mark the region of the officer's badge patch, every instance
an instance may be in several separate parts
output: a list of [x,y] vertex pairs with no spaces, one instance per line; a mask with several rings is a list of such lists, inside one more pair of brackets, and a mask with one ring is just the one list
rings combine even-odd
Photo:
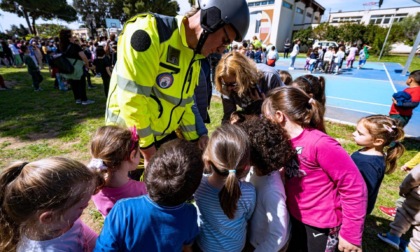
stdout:
[[163,73],[159,75],[158,75],[156,79],[157,85],[162,88],[165,89],[166,89],[172,86],[174,80],[172,74],[168,73]]
[[167,62],[178,66],[179,64],[180,50],[174,48],[170,46],[168,46],[167,58]]

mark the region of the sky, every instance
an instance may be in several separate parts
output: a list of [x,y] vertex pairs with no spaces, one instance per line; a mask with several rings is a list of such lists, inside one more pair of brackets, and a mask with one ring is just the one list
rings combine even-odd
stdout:
[[[377,9],[377,6],[363,6],[364,3],[379,1],[380,0],[354,0],[350,1],[340,0],[315,0],[326,9],[322,20],[326,20],[328,18],[329,12],[346,11],[364,10],[373,9]],[[18,26],[22,24],[26,27],[26,22],[24,18],[20,18],[16,15],[12,13],[6,12],[0,10],[0,32],[10,29],[13,24]],[[416,6],[420,6],[418,3],[412,0],[384,0],[381,9],[390,8],[403,7]],[[51,22],[56,24],[67,25],[69,28],[74,29],[78,28],[82,23],[72,22],[74,23],[69,23],[62,21],[58,20],[44,21],[40,19],[37,20],[37,24],[46,23],[51,23]],[[187,0],[178,0],[180,8],[179,14],[183,14],[189,10],[190,6]],[[71,5],[73,0],[67,0],[67,1]]]

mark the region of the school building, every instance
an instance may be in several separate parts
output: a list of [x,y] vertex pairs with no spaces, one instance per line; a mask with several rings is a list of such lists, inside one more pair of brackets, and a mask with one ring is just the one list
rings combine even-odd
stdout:
[[251,40],[253,36],[257,36],[265,45],[274,44],[278,50],[282,52],[285,41],[288,37],[291,40],[293,32],[306,28],[315,24],[319,24],[324,13],[325,8],[315,1],[311,0],[247,0],[251,16],[249,29],[245,39]]
[[414,16],[420,12],[420,8],[418,4],[417,6],[396,8],[378,9],[371,10],[349,11],[345,12],[341,11],[335,12],[331,12],[329,16],[329,21],[328,21],[330,25],[338,25],[344,22],[351,22],[355,23],[368,25],[369,24],[375,24],[384,27],[389,27],[392,22],[398,22],[402,20],[409,15]]

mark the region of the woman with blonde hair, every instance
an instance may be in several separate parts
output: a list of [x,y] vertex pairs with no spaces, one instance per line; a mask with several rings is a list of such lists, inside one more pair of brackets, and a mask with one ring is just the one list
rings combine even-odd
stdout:
[[274,68],[262,63],[257,64],[242,54],[237,52],[230,52],[223,56],[216,68],[216,79],[215,77],[216,88],[221,94],[224,113],[222,122],[229,122],[230,116],[236,109],[237,106],[241,107],[245,114],[252,114],[259,115],[261,112],[261,105],[266,94],[272,89],[280,86],[284,86],[278,73]]

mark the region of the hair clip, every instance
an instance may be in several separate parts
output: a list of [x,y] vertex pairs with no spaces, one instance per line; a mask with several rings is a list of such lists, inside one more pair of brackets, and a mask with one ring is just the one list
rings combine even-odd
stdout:
[[313,97],[312,99],[311,97],[308,101],[309,104],[313,103],[314,101]]
[[393,131],[393,129],[389,126],[385,124],[383,124],[383,126],[388,132],[392,133]]
[[398,127],[396,125],[392,125],[391,128],[394,129]]
[[108,167],[104,164],[103,160],[98,158],[92,158],[88,165],[87,166],[88,168],[93,169],[98,169],[102,171],[103,170],[107,170]]
[[131,134],[131,140],[130,153],[133,149],[134,151],[135,144],[139,141],[139,137],[137,133],[136,127],[134,124],[134,126],[130,128]]
[[229,173],[234,173],[235,175],[236,171],[237,170],[231,169],[233,170],[229,170],[228,169]]

